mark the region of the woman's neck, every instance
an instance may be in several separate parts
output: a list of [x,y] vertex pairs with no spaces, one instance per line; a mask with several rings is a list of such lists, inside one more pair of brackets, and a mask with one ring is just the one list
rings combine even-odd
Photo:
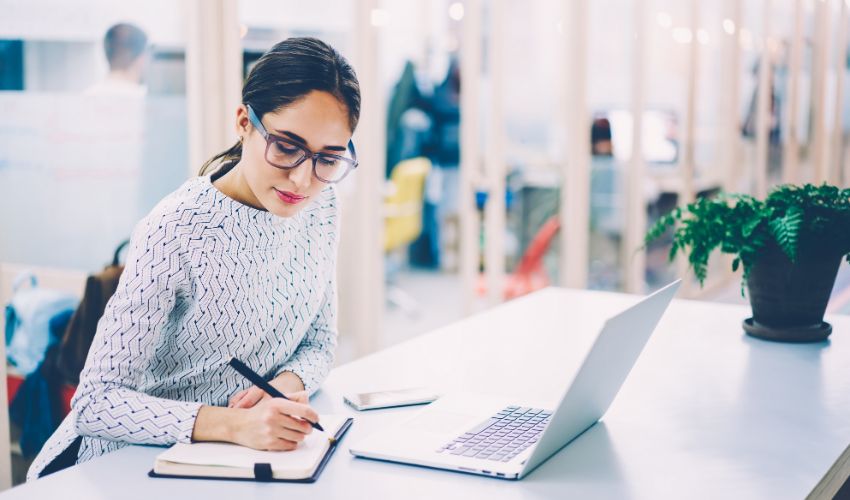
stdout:
[[213,185],[221,192],[225,195],[238,202],[258,210],[267,211],[262,205],[248,185],[243,175],[239,162],[222,175],[213,181]]

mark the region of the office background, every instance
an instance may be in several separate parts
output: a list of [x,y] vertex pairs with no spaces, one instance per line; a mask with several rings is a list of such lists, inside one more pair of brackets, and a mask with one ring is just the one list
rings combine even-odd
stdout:
[[[846,186],[850,175],[847,153],[847,3],[842,0],[595,0],[510,2],[503,0],[329,0],[308,2],[259,0],[104,1],[0,1],[0,300],[7,301],[11,281],[22,269],[35,269],[45,285],[80,293],[86,276],[101,269],[135,224],[161,198],[197,172],[204,160],[235,142],[231,123],[244,75],[263,52],[287,36],[316,36],[336,46],[355,65],[363,91],[363,115],[355,136],[362,167],[341,186],[344,212],[339,268],[340,364],[547,285],[644,293],[688,272],[683,263],[668,265],[665,241],[642,248],[646,227],[676,205],[722,190],[762,195],[779,182],[828,182]],[[108,72],[102,45],[103,33],[117,22],[133,22],[147,33],[150,46],[144,97],[96,96],[86,91]],[[717,255],[704,288],[689,278],[683,293],[690,298],[746,303],[727,259]],[[840,272],[829,311],[844,312],[850,299],[850,275]],[[26,461],[0,457],[0,485],[8,486]]]

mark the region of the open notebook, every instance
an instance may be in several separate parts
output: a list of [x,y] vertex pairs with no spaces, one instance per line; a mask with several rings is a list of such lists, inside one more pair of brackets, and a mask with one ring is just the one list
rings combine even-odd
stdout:
[[[265,481],[288,481],[311,482],[316,480],[341,439],[352,423],[352,419],[341,415],[320,415],[320,421],[326,432],[312,431],[295,450],[282,452],[260,451],[234,444],[205,442],[201,443],[178,443],[156,457],[153,470],[148,474],[152,477],[170,477],[216,479],[235,479]],[[334,441],[329,440],[329,436],[334,436]]]

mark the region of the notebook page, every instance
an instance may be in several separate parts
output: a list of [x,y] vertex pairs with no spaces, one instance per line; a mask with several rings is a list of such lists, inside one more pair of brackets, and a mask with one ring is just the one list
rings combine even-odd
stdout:
[[157,461],[164,461],[187,464],[247,468],[252,469],[255,463],[270,463],[273,470],[282,470],[311,468],[318,463],[328,448],[328,439],[334,435],[346,420],[344,415],[320,415],[320,422],[327,432],[321,432],[314,429],[294,451],[261,451],[230,443],[213,443],[209,442],[193,443],[179,443],[157,456]]

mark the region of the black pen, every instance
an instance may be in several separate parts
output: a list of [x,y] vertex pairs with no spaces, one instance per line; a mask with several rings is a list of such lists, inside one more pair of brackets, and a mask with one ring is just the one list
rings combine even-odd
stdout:
[[[277,390],[266,381],[259,375],[242,362],[235,358],[231,358],[229,365],[255,385],[274,398],[281,398],[289,400],[285,395]],[[312,427],[320,431],[324,432],[323,428],[317,421],[316,423],[308,421]]]

